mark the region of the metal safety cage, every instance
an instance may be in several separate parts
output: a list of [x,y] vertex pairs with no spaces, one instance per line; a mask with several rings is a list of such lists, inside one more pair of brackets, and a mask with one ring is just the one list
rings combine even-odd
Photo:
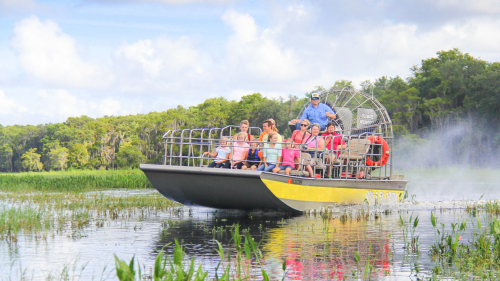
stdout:
[[[336,131],[343,136],[344,140],[361,139],[375,135],[380,136],[386,141],[389,147],[389,151],[393,151],[393,143],[394,139],[393,132],[392,121],[385,107],[371,94],[345,87],[341,89],[333,88],[318,93],[321,102],[329,106],[336,114],[336,118],[328,121],[336,124]],[[393,168],[392,153],[390,153],[388,161],[382,169],[378,169],[378,178],[384,178],[391,177]],[[303,113],[311,103],[306,103],[296,118],[300,119]],[[372,150],[378,144],[372,144]],[[292,130],[296,127],[290,126]]]
[[[331,149],[326,146],[322,149],[318,149],[318,142],[315,142],[315,148],[306,151],[302,145],[293,143],[293,149],[301,150],[301,158],[295,160],[296,168],[291,175],[316,177],[317,174],[322,178],[382,180],[391,178],[390,169],[386,166],[380,167],[367,165],[367,158],[377,162],[385,152],[381,149],[382,144],[372,143],[370,139],[376,137],[382,137],[381,133],[364,132],[358,135],[348,136],[324,136],[325,145],[335,137],[341,137],[343,141],[340,148]],[[233,153],[233,143],[238,142],[230,136],[224,136],[224,128],[213,128],[209,129],[173,130],[165,133],[165,164],[177,166],[207,167],[210,161],[214,161],[216,157],[205,156],[203,152],[212,152],[224,141]],[[248,143],[257,143],[260,150],[273,149],[278,148],[265,148],[262,141],[244,141]],[[282,149],[287,149],[288,142],[281,142]],[[277,167],[288,163],[282,161],[277,163]],[[312,175],[305,167],[311,166]],[[232,159],[228,162],[233,166]],[[378,171],[373,173],[374,169]]]
[[[230,125],[222,128],[205,128],[168,130],[163,136],[165,148],[164,159],[164,165],[183,166],[203,166],[203,161],[207,157],[203,157],[203,153],[215,149],[223,138],[228,138],[225,141],[231,142],[234,129],[240,127],[236,125]],[[254,132],[261,133],[261,129],[257,127],[249,127],[249,131]]]

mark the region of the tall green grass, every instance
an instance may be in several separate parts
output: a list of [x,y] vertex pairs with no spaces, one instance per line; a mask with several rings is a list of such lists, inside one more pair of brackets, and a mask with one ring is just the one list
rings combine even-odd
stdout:
[[101,189],[120,188],[129,188],[133,189],[144,188],[152,188],[151,184],[145,175],[141,173],[117,174],[113,173],[109,174],[100,174],[96,175],[88,174],[63,174],[56,176],[32,173],[19,175],[11,174],[6,174],[0,175],[0,191],[8,192],[25,191],[84,191]]

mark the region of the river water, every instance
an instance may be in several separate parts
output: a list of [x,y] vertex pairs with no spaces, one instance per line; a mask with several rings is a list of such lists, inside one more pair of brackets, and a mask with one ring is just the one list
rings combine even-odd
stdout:
[[[368,261],[373,267],[370,275],[372,279],[389,280],[414,279],[431,276],[435,264],[428,255],[429,248],[435,241],[435,233],[430,221],[431,210],[449,231],[452,222],[466,221],[469,225],[478,220],[463,209],[466,205],[475,203],[482,196],[481,200],[495,200],[500,198],[498,182],[486,180],[479,175],[464,182],[458,174],[455,180],[441,181],[431,175],[421,177],[422,173],[417,171],[408,178],[413,180],[409,188],[411,195],[407,202],[394,205],[364,206],[337,206],[328,210],[328,216],[315,213],[296,215],[284,213],[227,211],[204,208],[177,208],[173,211],[159,213],[146,219],[138,217],[107,220],[99,228],[92,223],[82,229],[69,229],[61,232],[49,230],[43,238],[19,235],[17,243],[8,243],[4,239],[0,241],[0,280],[17,280],[24,278],[31,280],[60,279],[102,280],[109,279],[116,280],[114,261],[114,255],[129,262],[133,255],[139,263],[145,276],[150,275],[157,254],[166,245],[177,239],[182,243],[188,258],[195,257],[195,264],[201,264],[212,278],[215,274],[215,269],[220,260],[216,250],[218,241],[234,256],[234,247],[229,230],[235,224],[239,224],[241,230],[248,231],[259,245],[263,255],[260,265],[254,260],[245,262],[250,266],[254,278],[259,279],[261,267],[274,279],[299,280],[364,279],[359,275],[365,268]],[[419,237],[419,253],[414,253],[404,249],[405,240],[404,231],[408,232],[409,218],[420,218],[414,235]],[[466,231],[463,242],[470,240],[470,231]],[[491,218],[479,215],[479,219],[484,223]],[[166,253],[172,253],[172,244],[165,247]],[[154,190],[136,192],[146,196]],[[284,262],[287,270],[281,270]],[[122,191],[125,195],[131,191]],[[401,218],[405,224],[401,225]]]

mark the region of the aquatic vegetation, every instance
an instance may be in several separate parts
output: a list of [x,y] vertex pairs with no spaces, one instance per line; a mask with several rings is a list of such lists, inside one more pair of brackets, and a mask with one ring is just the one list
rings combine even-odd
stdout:
[[[55,230],[59,232],[70,229],[80,229],[92,225],[103,227],[103,221],[135,217],[147,217],[168,211],[179,205],[156,193],[145,195],[107,195],[103,193],[88,194],[84,193],[60,193],[33,192],[35,193],[12,193],[0,194],[0,200],[6,204],[0,209],[0,236],[9,242],[17,242],[17,235],[21,232],[25,235],[32,235],[36,238],[46,239],[48,230]],[[74,237],[82,237],[81,233]]]
[[467,212],[474,216],[475,216],[480,212],[485,212],[496,216],[500,215],[500,202],[497,200],[490,200],[483,203],[477,202],[476,202],[472,204],[468,204],[466,207]]
[[[220,260],[215,270],[215,280],[270,280],[269,276],[263,268],[262,255],[260,248],[260,243],[256,243],[249,232],[243,231],[243,236],[240,232],[238,224],[232,226],[230,231],[235,250],[234,266],[231,261],[232,251],[224,249],[220,242],[216,241],[218,246],[217,252],[219,256]],[[172,258],[168,256],[164,257],[163,252],[164,248],[169,246],[169,244],[165,245],[160,251],[155,260],[152,276],[146,276],[152,279],[160,281],[165,280],[189,280],[198,281],[205,280],[209,272],[204,271],[201,264],[195,270],[194,256],[187,265],[183,248],[176,238]],[[133,257],[129,263],[119,259],[115,254],[115,259],[116,275],[120,281],[142,280],[144,277],[141,272],[141,268],[140,263],[135,263]],[[260,270],[260,274],[250,271],[250,263],[246,262],[255,260],[259,264]],[[282,269],[284,273],[282,281],[286,276],[286,263],[282,263]],[[223,272],[221,276],[218,275],[221,270]],[[227,262],[224,262],[227,258]]]
[[[183,264],[184,256],[184,252],[182,247],[176,239],[173,257],[173,261],[170,257],[163,258],[163,250],[156,256],[152,279],[156,281],[167,280],[191,280],[195,281],[204,280],[208,273],[209,272],[203,272],[201,263],[195,273],[194,264],[194,258],[191,259],[191,262],[187,270]],[[136,274],[138,280],[142,280],[141,268],[138,262],[138,270],[136,273],[134,259],[133,257],[128,264],[126,262],[121,260],[115,255],[115,259],[116,275],[120,281],[131,281],[136,280]]]
[[[400,214],[399,220],[401,227],[403,227],[404,249],[413,253],[417,253],[418,255],[419,249],[419,244],[418,240],[420,235],[415,235],[415,232],[419,222],[419,219],[417,215],[414,219],[412,214],[409,219],[407,224],[405,221]],[[409,241],[407,241],[408,239],[408,235],[410,235]]]
[[151,184],[144,174],[131,173],[123,174],[112,173],[108,174],[73,174],[69,173],[65,174],[48,176],[34,173],[25,173],[21,175],[8,174],[0,175],[0,191],[9,192],[44,191],[74,191],[78,192],[102,189],[117,188],[129,188],[133,189],[146,188],[152,188]]
[[[431,212],[431,222],[435,231],[436,243],[430,246],[429,254],[436,264],[432,272],[437,276],[450,276],[467,279],[481,278],[482,279],[497,279],[500,275],[500,222],[495,218],[489,223],[489,227],[482,228],[481,220],[476,216],[476,224],[472,218],[470,221],[465,220],[455,223],[451,223],[451,232],[445,232],[445,223],[437,224],[437,219]],[[462,238],[468,228],[472,228],[472,240],[463,243]]]

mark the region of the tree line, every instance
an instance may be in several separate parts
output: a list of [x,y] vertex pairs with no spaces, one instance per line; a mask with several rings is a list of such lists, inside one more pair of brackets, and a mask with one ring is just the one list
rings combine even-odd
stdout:
[[[106,116],[94,119],[87,116],[71,117],[62,123],[51,124],[0,126],[0,171],[5,172],[77,169],[102,169],[133,168],[142,163],[160,163],[163,155],[162,134],[171,129],[205,127],[222,127],[229,124],[238,124],[242,120],[248,120],[252,126],[261,126],[262,122],[270,118],[275,119],[280,133],[290,135],[287,123],[299,113],[311,93],[324,90],[321,86],[300,98],[291,95],[286,98],[268,98],[256,93],[242,97],[240,101],[228,100],[222,97],[208,99],[198,105],[186,108],[181,106],[161,112],[123,116]],[[380,77],[373,83],[366,81],[360,85],[362,90],[373,93],[387,109],[393,121],[396,138],[415,144],[423,143],[428,136],[457,123],[463,124],[465,119],[471,122],[466,135],[450,141],[450,145],[456,146],[459,154],[475,152],[476,158],[464,160],[480,164],[482,155],[499,149],[500,143],[499,122],[500,116],[500,62],[487,62],[455,49],[438,52],[436,57],[422,60],[421,65],[411,67],[411,76],[405,79],[398,77]],[[334,83],[333,88],[353,86],[351,81],[341,80]]]

